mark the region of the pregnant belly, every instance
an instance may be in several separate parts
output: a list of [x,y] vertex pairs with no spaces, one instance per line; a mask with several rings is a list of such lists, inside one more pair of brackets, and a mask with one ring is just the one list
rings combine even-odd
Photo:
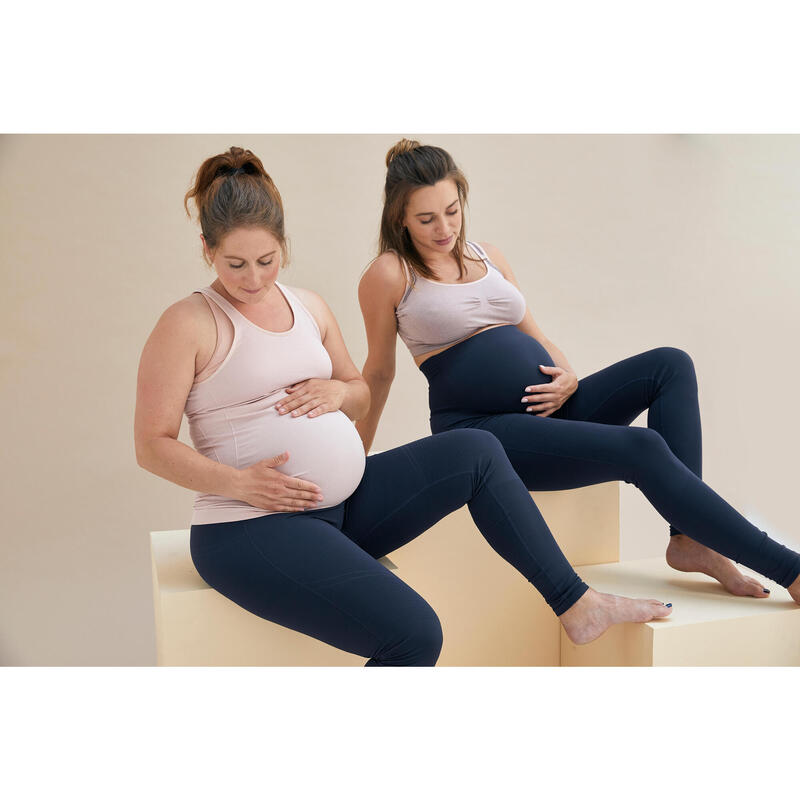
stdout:
[[539,365],[554,366],[546,349],[535,339],[522,332],[515,326],[508,325],[488,330],[474,336],[423,362],[421,369],[428,379],[431,412],[452,411],[465,411],[478,414],[523,413],[528,404],[521,402],[527,386],[551,382],[551,377],[539,369]]
[[241,469],[288,451],[288,461],[276,468],[282,473],[311,482],[320,487],[323,499],[318,508],[334,506],[348,498],[356,489],[363,475],[365,464],[363,444],[351,420],[341,411],[326,413],[317,417],[281,415],[274,409],[274,404],[287,395],[283,391],[268,398],[229,411],[225,429],[220,430],[217,437],[208,438],[198,450],[222,462]]

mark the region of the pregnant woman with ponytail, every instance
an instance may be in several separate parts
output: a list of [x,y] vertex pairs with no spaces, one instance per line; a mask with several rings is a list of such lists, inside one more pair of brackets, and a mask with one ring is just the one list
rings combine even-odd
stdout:
[[[589,589],[569,565],[496,438],[487,431],[460,429],[367,457],[353,422],[368,413],[369,388],[349,357],[334,315],[318,294],[278,282],[279,270],[287,261],[281,196],[258,158],[250,151],[235,147],[203,162],[183,205],[193,198],[199,212],[204,256],[217,274],[213,282],[166,308],[144,347],[139,368],[135,422],[136,458],[142,467],[196,493],[190,539],[192,562],[209,585],[252,613],[367,658],[366,666],[435,665],[443,642],[438,616],[425,600],[377,560],[415,538],[464,503],[490,546],[540,590],[574,643],[590,642],[615,622],[651,620],[671,613],[661,601],[611,597],[602,611],[582,601]],[[177,440],[184,412],[194,448]]]
[[[666,561],[677,570],[702,572],[716,578],[731,594],[766,599],[768,592],[761,583],[740,573],[731,558],[787,588],[793,600],[800,603],[800,556],[757,529],[701,480],[701,431],[696,379],[691,358],[681,350],[665,346],[630,357],[578,381],[564,355],[537,326],[502,253],[490,244],[466,240],[462,214],[467,197],[467,180],[446,150],[404,139],[389,150],[378,256],[363,275],[358,291],[370,349],[363,370],[373,402],[357,427],[368,452],[394,376],[396,335],[400,336],[429,383],[430,425],[434,434],[459,430],[482,430],[495,434],[527,489],[551,491],[621,480],[635,485],[671,525]],[[590,589],[580,601],[598,613],[617,602]],[[648,428],[633,427],[629,424],[647,408]]]

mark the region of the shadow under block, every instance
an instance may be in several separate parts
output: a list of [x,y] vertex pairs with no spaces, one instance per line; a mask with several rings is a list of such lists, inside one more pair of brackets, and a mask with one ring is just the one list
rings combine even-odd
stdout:
[[561,665],[566,666],[800,666],[800,608],[782,587],[739,565],[742,572],[758,579],[772,593],[765,599],[732,596],[717,581],[700,573],[684,573],[671,569],[662,557],[593,566],[581,570],[582,578],[598,591],[638,598],[650,598],[673,604],[672,614],[667,618],[646,623],[629,623],[612,626],[602,637],[586,645],[576,646],[561,632]]
[[[430,529],[390,555],[398,567],[398,576],[416,590],[437,611],[443,630],[443,647],[436,666],[559,666],[560,622],[533,585],[492,549],[475,525],[466,507],[462,507],[446,517]],[[533,492],[532,497],[566,557],[574,566],[619,560],[619,483],[604,483],[593,486],[555,492]]]
[[[380,561],[427,600],[439,616],[445,637],[438,666],[538,665],[559,666],[560,623],[535,588],[487,544],[464,506],[410,542]],[[151,532],[151,547],[158,665],[364,666],[366,658],[333,647],[308,636],[263,619],[242,608],[208,586],[195,569],[189,553],[189,530]],[[556,492],[535,492],[532,496],[567,558],[576,566],[619,559],[619,484],[605,483],[594,486]]]

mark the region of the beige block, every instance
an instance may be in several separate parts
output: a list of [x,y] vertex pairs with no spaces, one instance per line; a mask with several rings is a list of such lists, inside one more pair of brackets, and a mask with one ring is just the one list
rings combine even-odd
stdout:
[[[266,620],[242,608],[209,586],[196,571],[190,555],[188,530],[151,532],[151,550],[158,665],[209,666],[363,666],[366,658],[339,649],[304,634]],[[380,562],[394,571],[397,567],[386,557]]]
[[531,492],[532,496],[564,554],[573,566],[614,562],[619,560],[620,540],[620,495],[618,482],[606,482],[591,486],[553,492]]
[[784,588],[741,566],[742,572],[757,578],[772,594],[765,599],[732,596],[713,578],[697,573],[680,573],[668,567],[663,557],[587,567],[581,570],[582,578],[598,591],[634,597],[652,598],[673,604],[672,614],[667,618],[646,623],[614,625],[600,638],[586,645],[576,646],[561,631],[561,662],[563,666],[800,666],[800,606],[793,602]]
[[[443,626],[444,642],[438,665],[534,665],[557,666],[559,662],[560,623],[534,587],[487,544],[464,506],[381,562],[424,597],[436,611]],[[158,665],[360,665],[366,660],[254,615],[209,587],[196,571],[189,553],[189,530],[151,532],[151,544]],[[534,499],[567,557],[578,565],[602,560],[619,558],[619,491],[616,482],[561,492],[534,493]]]
[[[437,613],[442,625],[444,637],[442,652],[437,664],[441,666],[522,666],[559,666],[560,622],[533,585],[492,549],[474,524],[467,508],[463,507],[449,515],[423,534],[391,554],[399,569],[399,576],[425,598]],[[560,492],[535,492],[533,497],[555,538],[572,564],[584,564],[619,558],[619,486],[616,482]]]

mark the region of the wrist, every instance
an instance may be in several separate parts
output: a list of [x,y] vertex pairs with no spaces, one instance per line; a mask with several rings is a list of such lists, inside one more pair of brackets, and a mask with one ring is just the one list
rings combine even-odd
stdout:
[[221,496],[228,497],[234,499],[243,499],[239,496],[241,489],[241,471],[234,467],[227,465],[220,464],[221,470]]

